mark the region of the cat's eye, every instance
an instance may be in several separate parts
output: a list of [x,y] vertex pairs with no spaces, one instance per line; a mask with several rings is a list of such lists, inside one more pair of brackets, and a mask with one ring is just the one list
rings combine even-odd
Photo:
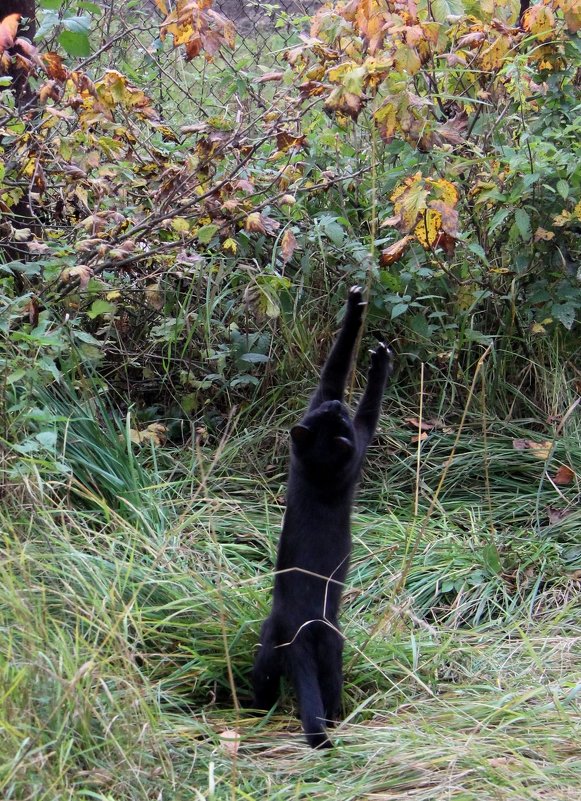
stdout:
[[334,437],[334,442],[338,449],[346,454],[350,454],[353,450],[353,444],[350,440],[345,437],[339,436]]
[[296,445],[306,445],[312,442],[314,435],[311,429],[303,425],[298,424],[298,425],[293,426],[290,432],[291,438]]

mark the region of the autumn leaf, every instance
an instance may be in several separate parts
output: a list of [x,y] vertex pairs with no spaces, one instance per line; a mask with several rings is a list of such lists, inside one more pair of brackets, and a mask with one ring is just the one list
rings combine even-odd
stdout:
[[166,426],[160,423],[151,423],[143,430],[133,429],[129,429],[129,437],[132,443],[140,445],[150,443],[157,447],[161,445],[165,442],[167,430]]
[[254,79],[256,83],[277,82],[283,80],[285,73],[281,71],[271,71],[273,72],[266,73],[259,77]]
[[174,49],[184,44],[186,53],[186,61],[191,60],[205,50],[207,60],[211,60],[224,44],[233,49],[235,45],[235,28],[231,21],[223,15],[211,8],[213,0],[177,0],[176,6],[167,17],[160,27],[160,37],[163,42],[169,32],[172,36]]
[[303,135],[296,135],[286,131],[279,131],[276,135],[277,151],[285,152],[289,150],[297,151],[298,149],[302,148],[306,149],[306,137]]
[[397,47],[394,58],[396,69],[401,72],[404,72],[411,76],[415,75],[421,69],[421,60],[415,48],[402,44]]
[[63,83],[69,78],[69,70],[66,68],[60,55],[52,51],[48,51],[41,56],[45,72],[50,79]]
[[555,474],[552,478],[553,483],[559,486],[564,486],[568,485],[572,483],[575,477],[575,472],[571,468],[566,465],[561,465],[558,469]]
[[402,233],[407,233],[416,225],[419,215],[426,209],[428,193],[421,172],[417,172],[413,176],[406,178],[404,182],[395,189],[390,198],[394,203],[394,216],[400,217],[400,221],[397,226]]
[[264,234],[274,235],[276,231],[280,226],[280,223],[258,212],[253,212],[247,216],[245,222],[245,229],[250,232],[256,232]]
[[555,24],[555,14],[549,6],[538,3],[530,6],[525,12],[522,21],[522,26],[525,31],[535,36],[538,42],[543,42],[552,38],[554,34]]
[[21,15],[17,13],[7,15],[0,21],[0,55],[6,51],[13,47],[15,38],[18,30]]
[[511,46],[511,41],[510,37],[503,35],[499,35],[494,42],[480,52],[478,60],[482,70],[487,71],[496,71],[500,69]]
[[442,227],[442,215],[437,211],[433,209],[426,209],[422,213],[419,221],[414,229],[415,236],[423,247],[428,250],[434,248],[439,238]]
[[297,246],[297,240],[291,228],[287,228],[284,232],[281,241],[281,257],[284,264],[289,262]]
[[93,273],[92,269],[86,265],[80,264],[73,267],[64,269],[59,277],[63,281],[78,280],[79,287],[82,291],[86,288]]
[[401,239],[381,251],[380,261],[381,267],[387,267],[399,260],[407,249],[411,241],[413,241],[413,236],[407,235]]
[[438,212],[440,216],[440,228],[446,233],[453,237],[458,236],[458,226],[459,216],[457,210],[443,201],[439,200],[434,200],[429,202],[430,208]]
[[545,461],[548,457],[552,450],[553,442],[548,440],[538,442],[528,439],[513,439],[513,448],[518,451],[530,451],[531,455],[538,459]]
[[327,111],[332,111],[338,114],[349,117],[356,121],[362,109],[363,102],[362,98],[358,95],[347,91],[343,86],[336,86],[325,101],[324,106]]

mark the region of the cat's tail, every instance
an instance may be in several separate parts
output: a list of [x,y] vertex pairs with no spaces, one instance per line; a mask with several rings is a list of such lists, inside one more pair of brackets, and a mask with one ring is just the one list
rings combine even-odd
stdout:
[[328,737],[325,726],[325,715],[316,662],[313,655],[307,652],[303,649],[296,649],[289,659],[290,675],[298,698],[301,722],[307,741],[312,748],[330,748],[332,744]]

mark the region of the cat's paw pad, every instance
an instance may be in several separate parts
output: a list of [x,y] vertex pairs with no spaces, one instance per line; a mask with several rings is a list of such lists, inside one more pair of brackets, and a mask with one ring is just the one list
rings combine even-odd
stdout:
[[371,369],[375,369],[387,366],[387,372],[389,376],[393,372],[394,360],[393,352],[389,348],[384,342],[380,342],[374,350],[370,351],[371,355]]
[[363,291],[361,287],[357,285],[355,285],[350,288],[348,297],[348,301],[349,305],[358,306],[365,306],[366,304],[363,298]]

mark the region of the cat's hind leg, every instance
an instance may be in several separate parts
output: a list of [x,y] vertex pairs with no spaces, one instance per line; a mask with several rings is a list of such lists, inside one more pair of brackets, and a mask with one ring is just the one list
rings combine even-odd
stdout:
[[278,701],[282,671],[282,656],[276,642],[271,621],[267,620],[263,625],[261,633],[261,642],[255,660],[252,675],[252,680],[254,693],[253,708],[261,710],[269,710]]
[[290,675],[298,699],[301,721],[307,741],[312,748],[328,748],[332,746],[325,729],[325,714],[318,676],[317,663],[313,652],[303,646],[299,648],[293,647],[287,657]]
[[341,718],[343,676],[342,665],[343,641],[339,632],[328,627],[321,634],[318,641],[317,654],[319,687],[320,685],[325,718],[328,726],[334,726]]

